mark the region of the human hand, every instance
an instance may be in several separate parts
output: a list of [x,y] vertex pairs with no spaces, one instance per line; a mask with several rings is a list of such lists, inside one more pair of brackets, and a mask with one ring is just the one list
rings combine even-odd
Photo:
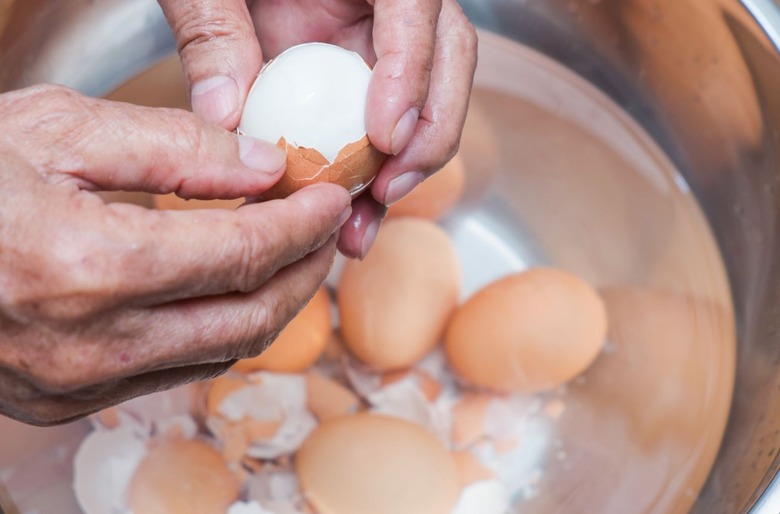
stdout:
[[271,144],[239,137],[183,111],[152,109],[88,98],[61,87],[40,86],[0,95],[0,413],[28,423],[54,425],[130,398],[222,373],[237,359],[258,354],[320,286],[329,271],[335,252],[335,233],[350,212],[350,197],[342,188],[326,184],[311,187],[283,200],[243,206],[237,210],[157,211],[129,204],[105,204],[93,190],[139,190],[201,198],[236,198],[259,194],[278,180],[285,156]]
[[372,244],[387,206],[401,199],[425,178],[441,168],[457,151],[466,113],[476,62],[476,34],[455,0],[321,0],[317,2],[298,0],[249,0],[180,0],[159,0],[174,31],[190,89],[193,110],[204,119],[228,129],[236,128],[249,89],[265,58],[269,60],[291,45],[311,41],[329,42],[358,52],[375,66],[369,92],[366,121],[369,138],[380,151],[391,154],[372,185],[369,194],[364,194],[354,202],[353,215],[340,231],[339,248],[347,256],[363,257]]

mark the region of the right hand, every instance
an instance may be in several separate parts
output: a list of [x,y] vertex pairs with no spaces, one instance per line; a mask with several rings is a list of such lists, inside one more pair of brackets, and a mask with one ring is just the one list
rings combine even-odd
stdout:
[[146,108],[88,98],[62,87],[40,86],[0,95],[0,413],[28,423],[46,425],[68,421],[136,396],[221,374],[237,359],[258,355],[322,284],[333,261],[337,230],[350,213],[350,197],[344,189],[328,184],[309,187],[284,200],[247,205],[236,210],[156,211],[129,204],[105,204],[92,190],[126,190],[176,194],[189,198],[237,198],[259,194],[279,180],[285,157],[270,143],[238,137],[183,111]]

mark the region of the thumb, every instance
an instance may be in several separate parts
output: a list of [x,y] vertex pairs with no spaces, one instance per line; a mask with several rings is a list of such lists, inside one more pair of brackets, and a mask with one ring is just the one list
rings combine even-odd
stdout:
[[244,102],[253,81],[262,66],[262,53],[245,0],[158,0],[174,33],[189,89],[193,111],[206,121],[230,130],[238,125]]
[[[44,176],[76,181],[81,187],[88,189],[142,191],[157,193],[175,192],[184,198],[236,198],[261,194],[279,180],[285,165],[285,154],[272,143],[234,134],[203,121],[191,113],[182,110],[149,108],[85,97],[71,90],[57,86],[40,86],[0,95],[0,111],[8,114],[0,120],[0,145],[6,140]],[[23,138],[12,139],[13,134],[28,134]]]

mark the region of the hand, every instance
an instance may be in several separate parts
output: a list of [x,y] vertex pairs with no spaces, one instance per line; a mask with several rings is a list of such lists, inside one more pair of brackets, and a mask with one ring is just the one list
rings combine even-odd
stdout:
[[390,155],[368,193],[355,200],[352,217],[340,232],[339,248],[346,256],[363,257],[372,244],[387,206],[401,199],[425,178],[443,166],[457,151],[467,109],[476,61],[476,32],[454,0],[250,0],[248,6],[246,0],[159,0],[174,31],[190,89],[193,110],[207,121],[231,130],[238,124],[244,100],[263,60],[273,57],[290,46],[307,41],[330,42],[358,52],[375,66],[369,93],[366,122],[369,138],[378,149]]
[[183,111],[151,109],[87,98],[61,87],[43,86],[0,95],[0,408],[0,413],[34,424],[57,424],[142,394],[217,375],[238,359],[258,354],[320,286],[328,272],[335,253],[336,232],[350,211],[349,196],[342,188],[326,184],[311,187],[284,200],[244,206],[235,211],[156,211],[129,204],[105,204],[92,190],[139,190],[202,198],[236,198],[259,194],[279,179],[285,156],[271,144],[239,137]]

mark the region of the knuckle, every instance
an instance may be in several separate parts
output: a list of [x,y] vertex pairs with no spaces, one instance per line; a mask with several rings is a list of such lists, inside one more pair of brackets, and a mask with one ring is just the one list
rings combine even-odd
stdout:
[[281,306],[278,301],[267,296],[269,295],[263,295],[258,301],[257,307],[254,309],[248,319],[247,336],[245,339],[245,343],[241,349],[242,354],[242,358],[260,354],[267,349],[278,336],[281,331],[279,311]]
[[74,352],[62,352],[55,349],[46,357],[42,357],[35,363],[30,366],[29,372],[39,390],[49,395],[60,395],[73,392],[87,385],[87,377],[92,376],[94,372],[95,363],[84,359],[75,358]]
[[478,35],[476,30],[473,24],[469,20],[464,20],[464,25],[461,30],[461,37],[463,41],[465,48],[469,55],[476,54],[478,46]]
[[289,239],[280,235],[279,228],[265,222],[255,223],[248,223],[244,221],[235,221],[234,240],[238,248],[236,255],[236,270],[232,275],[232,282],[229,286],[231,290],[247,293],[254,291],[270,277],[274,275],[282,265],[281,261],[288,250]]
[[177,36],[177,46],[180,53],[188,52],[211,43],[214,39],[232,39],[246,30],[244,25],[234,16],[230,16],[230,12],[211,5],[202,1],[196,9],[187,10],[174,24],[174,31]]
[[103,274],[92,264],[96,258],[90,254],[84,254],[79,257],[63,252],[49,256],[43,266],[44,271],[36,277],[22,271],[16,279],[5,280],[0,295],[0,304],[4,313],[18,321],[73,324],[82,322],[96,314],[101,308],[107,295],[102,289],[106,286],[97,283],[97,277]]

